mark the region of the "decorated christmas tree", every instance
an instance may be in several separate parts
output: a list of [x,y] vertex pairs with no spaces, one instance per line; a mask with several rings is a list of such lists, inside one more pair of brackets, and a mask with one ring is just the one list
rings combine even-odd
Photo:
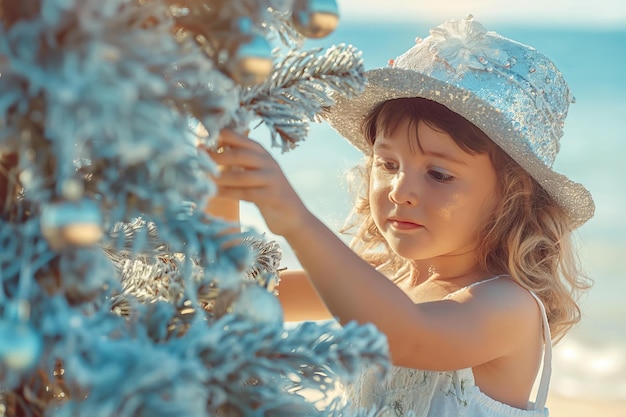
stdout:
[[271,144],[288,151],[306,138],[310,122],[316,122],[334,94],[358,95],[364,85],[363,66],[358,51],[347,45],[304,51],[304,37],[323,37],[338,24],[337,3],[329,0],[0,0],[0,416],[48,416],[61,417],[369,415],[376,410],[353,410],[331,394],[365,365],[387,369],[386,340],[371,326],[304,323],[287,329],[275,294],[281,250],[252,231],[233,232],[233,225],[207,214],[205,208],[215,191],[210,175],[219,175],[214,164],[197,146],[214,147],[220,130],[228,128],[243,132],[259,124],[270,131]]

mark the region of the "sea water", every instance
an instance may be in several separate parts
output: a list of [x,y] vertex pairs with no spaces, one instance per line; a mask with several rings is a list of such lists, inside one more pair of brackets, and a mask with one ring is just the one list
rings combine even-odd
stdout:
[[[615,30],[505,26],[483,22],[488,29],[532,46],[552,59],[563,73],[577,99],[570,109],[555,168],[577,182],[581,182],[591,191],[597,207],[595,216],[576,233],[581,259],[587,273],[596,283],[582,301],[583,321],[555,348],[551,390],[559,394],[581,398],[626,400],[626,244],[626,221],[623,214],[626,200],[626,30]],[[309,208],[331,228],[338,228],[348,213],[350,201],[344,179],[347,170],[359,162],[361,155],[326,124],[313,124],[309,137],[294,150],[283,154],[277,149],[272,150],[290,180]],[[329,38],[306,42],[305,48],[343,43],[352,44],[362,51],[366,69],[381,67],[410,47],[416,37],[427,37],[431,23],[394,24],[344,22]],[[244,204],[242,211],[242,222],[266,233],[262,219],[252,206]],[[298,262],[283,240],[268,234],[283,244],[284,266],[298,268]],[[269,140],[260,129],[250,134],[269,147]]]

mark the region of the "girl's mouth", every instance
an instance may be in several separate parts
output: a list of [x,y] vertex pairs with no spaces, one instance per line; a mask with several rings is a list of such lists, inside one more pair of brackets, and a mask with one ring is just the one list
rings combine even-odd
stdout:
[[391,227],[397,230],[413,230],[418,229],[423,227],[422,225],[409,221],[397,219],[391,218],[393,219],[389,219],[389,223]]

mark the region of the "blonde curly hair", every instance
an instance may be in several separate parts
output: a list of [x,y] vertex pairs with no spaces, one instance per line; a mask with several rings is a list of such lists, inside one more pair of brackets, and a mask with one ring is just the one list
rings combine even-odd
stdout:
[[[420,119],[432,127],[448,133],[463,150],[472,154],[488,154],[497,174],[497,193],[499,200],[496,208],[480,232],[477,253],[477,265],[492,274],[508,274],[521,286],[535,293],[545,305],[553,340],[558,342],[574,324],[580,321],[581,314],[578,301],[582,292],[591,287],[591,281],[581,270],[572,241],[573,224],[568,215],[531,176],[472,123],[438,103],[420,98],[403,98],[382,102],[367,115],[362,124],[362,134],[372,145],[378,134],[390,135],[406,119],[415,127]],[[393,280],[413,273],[411,263],[394,253],[378,230],[371,215],[368,190],[373,156],[371,152],[352,173],[358,181],[355,206],[342,232],[353,235],[350,247]]]

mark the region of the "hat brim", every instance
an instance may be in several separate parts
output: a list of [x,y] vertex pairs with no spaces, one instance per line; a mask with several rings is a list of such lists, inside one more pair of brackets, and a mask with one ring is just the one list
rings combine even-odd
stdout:
[[571,217],[573,228],[579,227],[593,216],[595,208],[590,192],[583,186],[556,172],[535,157],[534,153],[527,147],[522,131],[514,128],[509,116],[469,91],[416,71],[394,68],[381,68],[366,72],[367,84],[363,93],[353,98],[347,98],[342,96],[334,97],[335,103],[324,116],[336,131],[362,152],[369,153],[370,146],[362,135],[361,128],[364,117],[380,102],[398,98],[422,97],[441,104],[475,124],[530,174]]

